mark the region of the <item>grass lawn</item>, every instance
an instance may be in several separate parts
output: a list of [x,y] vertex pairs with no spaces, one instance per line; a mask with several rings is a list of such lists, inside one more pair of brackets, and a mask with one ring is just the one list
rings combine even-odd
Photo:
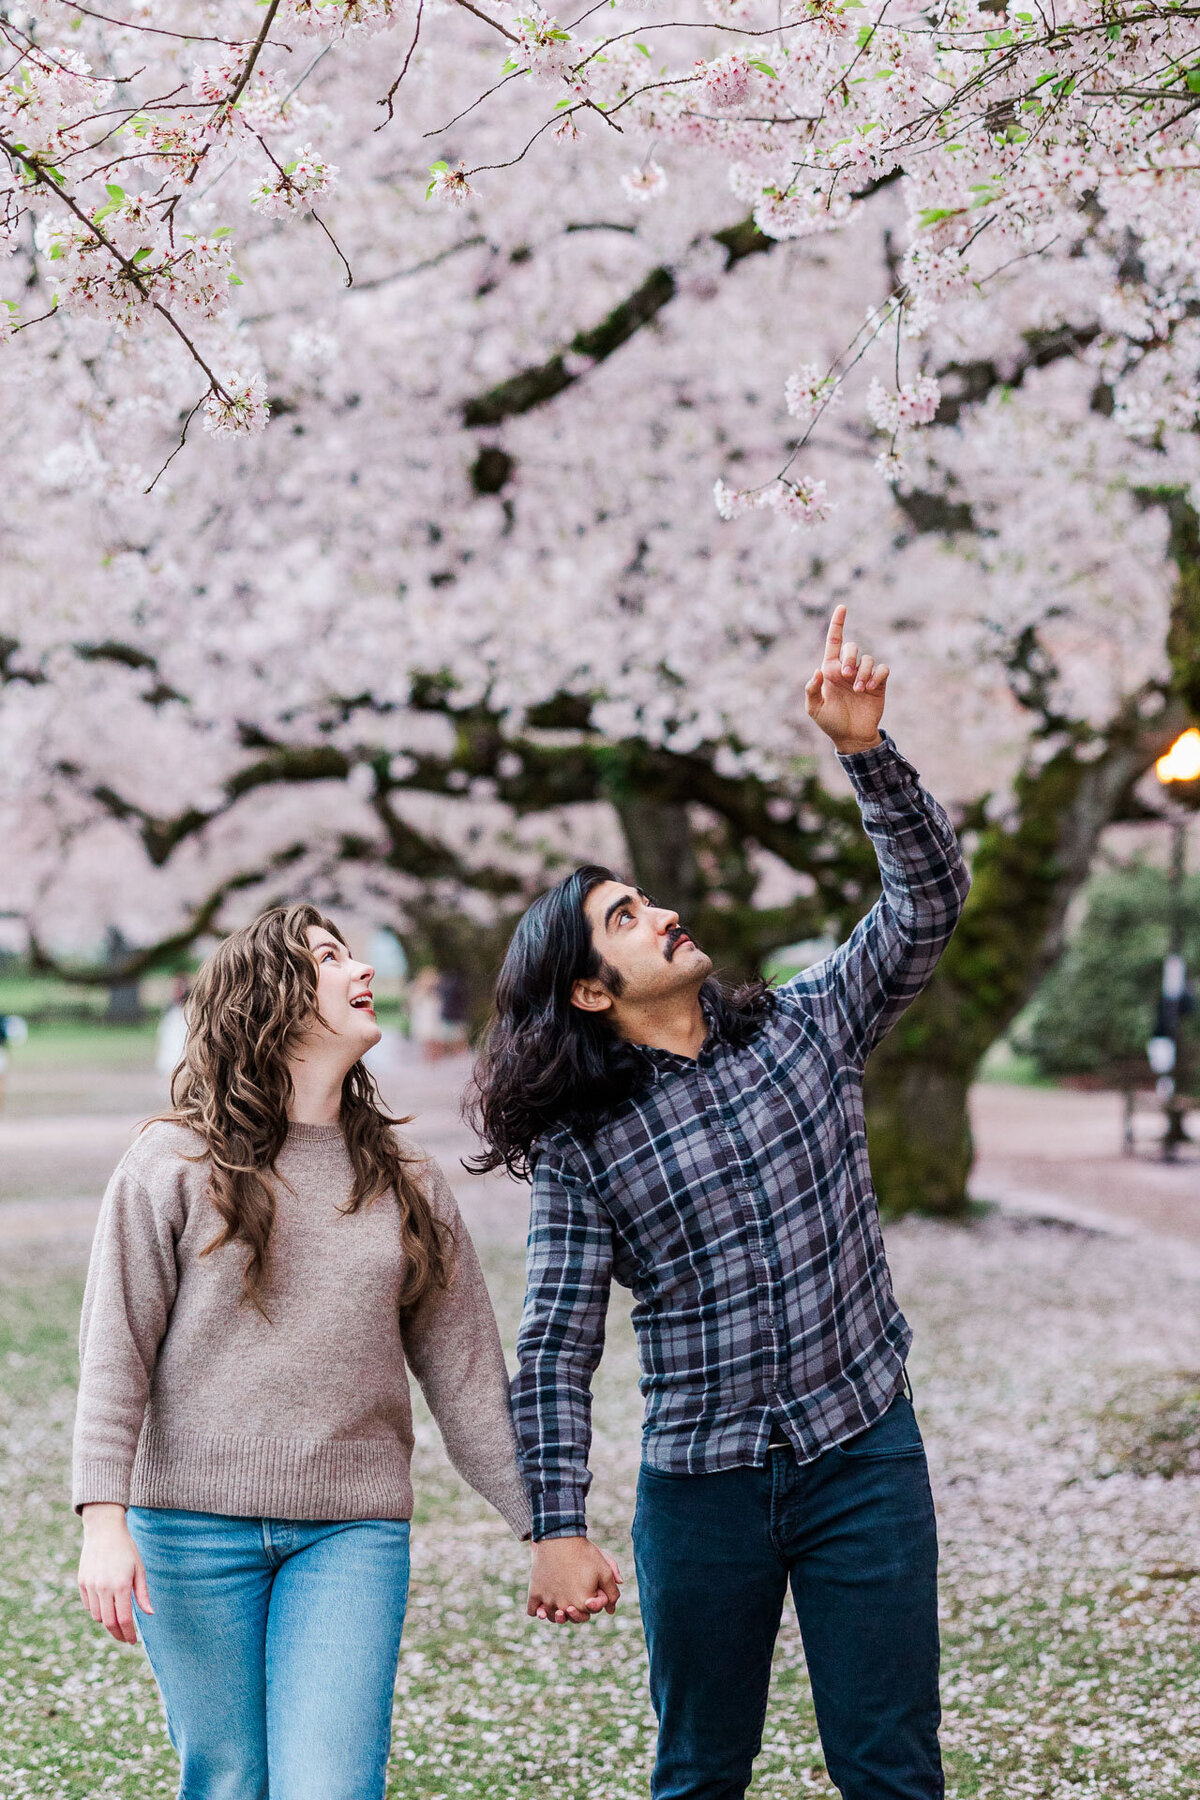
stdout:
[[153,1068],[155,1045],[156,1023],[151,1021],[136,1025],[108,1025],[102,1022],[52,1020],[30,1024],[27,1040],[10,1048],[11,1063],[14,1069],[35,1071],[94,1066],[98,1061],[107,1069]]
[[[910,1222],[888,1233],[899,1294],[918,1331],[912,1374],[930,1451],[943,1540],[945,1746],[951,1795],[973,1800],[1192,1800],[1200,1786],[1200,1480],[1155,1472],[1189,1464],[1162,1447],[1163,1432],[1196,1430],[1195,1381],[1177,1372],[1200,1369],[1198,1290],[1128,1244],[1071,1230],[984,1220],[966,1231]],[[534,1626],[523,1615],[524,1552],[448,1468],[428,1420],[420,1423],[412,1596],[398,1687],[390,1795],[422,1800],[632,1799],[646,1793],[653,1738],[628,1541],[640,1417],[631,1337],[623,1314],[615,1319],[597,1391],[593,1532],[615,1550],[629,1580],[619,1616],[574,1632]],[[78,1534],[65,1495],[83,1245],[65,1241],[6,1251],[0,1270],[0,1483],[5,1531],[0,1556],[0,1795],[77,1800],[174,1794],[178,1777],[141,1652],[116,1646],[83,1614],[72,1586]],[[834,1792],[824,1777],[794,1618],[785,1617],[755,1794],[771,1800]],[[521,1287],[519,1246],[499,1239],[480,1246],[510,1345]],[[1154,1427],[1140,1442],[1141,1395],[1153,1395]]]

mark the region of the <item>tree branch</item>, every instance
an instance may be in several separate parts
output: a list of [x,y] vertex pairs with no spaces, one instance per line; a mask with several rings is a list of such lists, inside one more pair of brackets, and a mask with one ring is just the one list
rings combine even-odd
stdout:
[[136,980],[163,962],[185,953],[195,941],[213,928],[221,908],[232,895],[258,884],[295,861],[303,854],[303,845],[292,845],[272,856],[262,867],[235,875],[215,888],[189,913],[186,923],[177,930],[115,962],[99,966],[70,964],[59,959],[42,944],[33,928],[29,928],[30,962],[34,971],[85,987],[109,986]]
[[[534,409],[575,384],[588,369],[605,360],[659,314],[678,292],[676,274],[670,269],[659,265],[595,327],[578,332],[564,349],[556,352],[540,364],[531,366],[463,404],[462,417],[467,428],[490,426]],[[749,256],[771,250],[776,241],[763,235],[749,218],[710,236],[726,253],[726,273]],[[569,368],[567,357],[587,358],[587,368]]]

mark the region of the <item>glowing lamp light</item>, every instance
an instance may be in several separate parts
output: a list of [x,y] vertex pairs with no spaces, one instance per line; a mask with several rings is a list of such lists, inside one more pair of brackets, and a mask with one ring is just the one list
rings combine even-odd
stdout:
[[1200,729],[1190,728],[1179,737],[1167,753],[1156,761],[1155,768],[1158,779],[1164,783],[1200,780]]

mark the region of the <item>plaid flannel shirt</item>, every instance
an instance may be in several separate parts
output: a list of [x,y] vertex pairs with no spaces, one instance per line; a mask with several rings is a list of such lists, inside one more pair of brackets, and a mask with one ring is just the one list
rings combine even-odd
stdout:
[[777,1421],[801,1460],[811,1460],[881,1417],[900,1387],[912,1334],[893,1297],[869,1169],[861,1084],[867,1053],[929,981],[961,911],[970,881],[949,819],[919,784],[917,773],[886,736],[881,747],[843,758],[881,867],[882,896],[842,946],[780,988],[771,1012],[748,1044],[735,1049],[712,1033],[697,1060],[646,1049],[647,1082],[588,1136],[561,1128],[539,1143],[532,1186],[526,1293],[512,1398],[522,1469],[531,1493],[535,1540],[584,1533],[591,1429],[591,1378],[601,1356],[611,1280],[632,1289],[645,1409],[643,1458],[651,1468],[672,1473],[705,1473],[764,1461],[772,1423]]

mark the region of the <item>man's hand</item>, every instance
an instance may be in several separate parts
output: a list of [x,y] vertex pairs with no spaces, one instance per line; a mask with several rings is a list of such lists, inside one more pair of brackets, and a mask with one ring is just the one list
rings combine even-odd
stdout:
[[831,739],[840,754],[850,754],[872,748],[880,742],[878,727],[884,704],[888,665],[876,663],[870,655],[862,654],[855,643],[842,641],[847,608],[842,604],[835,608],[828,631],[822,663],[805,688],[807,713]]
[[545,1540],[534,1545],[527,1612],[528,1616],[549,1620],[558,1624],[587,1622],[601,1610],[614,1614],[620,1595],[621,1576],[614,1560],[583,1536]]
[[143,1611],[152,1614],[144,1566],[127,1526],[124,1506],[113,1504],[90,1504],[83,1506],[84,1540],[77,1581],[84,1606],[117,1642],[136,1643],[137,1635],[132,1609],[132,1596]]

